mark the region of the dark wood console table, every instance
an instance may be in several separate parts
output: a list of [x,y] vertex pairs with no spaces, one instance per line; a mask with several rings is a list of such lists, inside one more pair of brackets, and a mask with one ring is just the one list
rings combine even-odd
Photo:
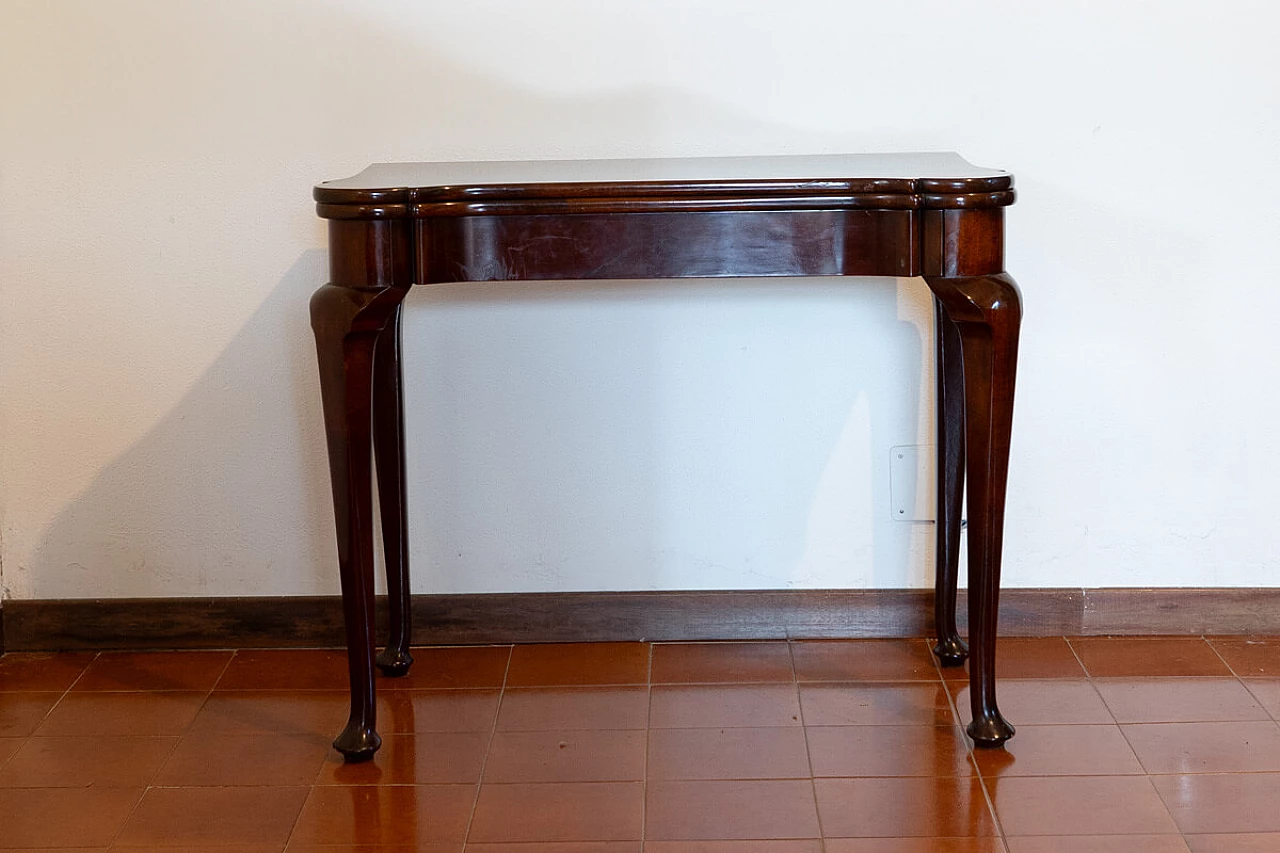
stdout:
[[[955,614],[962,483],[968,485],[972,720],[967,731],[979,747],[999,746],[1015,733],[997,709],[994,670],[1001,548],[1020,312],[1019,290],[1003,268],[1003,208],[1015,200],[1010,174],[974,167],[952,153],[701,159],[385,164],[314,188],[319,216],[329,220],[330,280],[311,299],[333,489],[351,684],[351,718],[333,744],[350,761],[370,759],[381,743],[375,728],[374,665],[391,677],[409,671],[410,639],[400,341],[401,303],[410,286],[450,282],[568,279],[667,279],[761,276],[923,276],[935,298],[938,416],[938,496],[935,653],[943,666],[963,665],[969,651],[956,632]],[[387,565],[391,637],[386,650],[374,655],[372,468],[376,464]]]

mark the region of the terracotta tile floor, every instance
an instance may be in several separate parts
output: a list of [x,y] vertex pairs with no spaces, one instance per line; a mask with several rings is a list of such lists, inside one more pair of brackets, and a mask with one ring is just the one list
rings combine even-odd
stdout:
[[1005,750],[973,750],[963,734],[969,699],[963,672],[936,668],[924,640],[816,641],[702,644],[615,644],[419,649],[411,676],[380,682],[379,716],[385,746],[370,764],[344,765],[328,744],[346,718],[344,654],[330,650],[16,654],[0,657],[0,850],[273,853],[1067,853],[1256,853],[1280,849],[1280,638],[1058,638],[1001,640],[1001,706],[1020,731]]

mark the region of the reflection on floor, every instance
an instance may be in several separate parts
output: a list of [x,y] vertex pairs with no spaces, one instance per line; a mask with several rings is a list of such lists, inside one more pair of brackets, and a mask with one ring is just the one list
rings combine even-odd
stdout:
[[1019,731],[1005,750],[972,750],[963,733],[968,700],[964,671],[937,669],[923,640],[815,641],[707,644],[596,644],[418,649],[410,676],[380,682],[379,726],[386,742],[373,763],[344,766],[328,745],[345,720],[345,657],[334,650],[9,654],[0,659],[0,849],[231,851],[242,853],[408,853],[933,853],[1256,853],[1280,848],[1280,638],[1067,638],[1001,639],[999,665],[1001,707]]

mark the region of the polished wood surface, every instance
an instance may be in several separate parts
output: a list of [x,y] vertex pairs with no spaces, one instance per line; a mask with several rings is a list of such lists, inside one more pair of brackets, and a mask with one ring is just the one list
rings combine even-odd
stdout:
[[405,202],[414,199],[456,200],[460,199],[530,197],[552,198],[616,196],[629,199],[677,194],[711,196],[727,188],[743,194],[768,193],[787,195],[817,192],[828,194],[880,192],[961,193],[1006,190],[1012,186],[1011,176],[1003,171],[977,167],[953,152],[922,152],[914,153],[799,155],[729,157],[388,163],[374,164],[351,178],[322,182],[313,195],[319,203]]
[[[314,191],[318,214],[330,221],[330,280],[312,299],[335,507],[352,692],[352,717],[334,744],[350,760],[369,759],[381,743],[374,724],[374,664],[388,675],[404,674],[411,664],[400,352],[400,303],[411,286],[446,282],[539,279],[660,279],[757,276],[922,276],[935,295],[939,330],[939,564],[935,614],[940,662],[959,666],[969,655],[955,628],[955,608],[961,483],[968,485],[973,719],[968,731],[980,746],[998,746],[1014,734],[996,706],[994,667],[1002,533],[1020,310],[1019,290],[1003,268],[1003,208],[1014,201],[1011,175],[970,165],[954,154],[412,164],[378,164],[352,178],[320,184]],[[373,540],[371,455],[376,455],[392,614],[392,639],[376,660],[373,650]]]
[[[430,643],[437,646],[630,641],[640,637],[659,642],[834,638],[883,639],[934,636],[933,589],[792,590],[573,592],[459,594],[414,594],[410,600],[415,625],[430,626]],[[5,602],[4,643],[8,651],[258,648],[331,648],[344,642],[341,596],[266,596],[259,597],[27,600]],[[1079,588],[1004,589],[999,600],[1000,637],[1155,635],[1210,636],[1280,635],[1280,588]],[[387,632],[387,598],[376,601],[377,632]],[[966,630],[967,593],[960,590],[956,613],[961,633]]]

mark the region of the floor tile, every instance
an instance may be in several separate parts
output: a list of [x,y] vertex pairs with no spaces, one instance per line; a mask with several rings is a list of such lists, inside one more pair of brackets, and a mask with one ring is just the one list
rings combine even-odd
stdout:
[[326,755],[331,749],[328,738],[315,734],[253,735],[190,733],[182,737],[155,777],[153,785],[172,787],[211,786],[306,786],[312,784]]
[[73,686],[72,690],[115,691],[207,691],[213,689],[234,654],[230,651],[181,651],[177,652],[104,652],[92,661]]
[[1112,835],[1108,836],[1070,836],[1012,837],[1008,839],[1009,853],[1190,853],[1181,835]]
[[957,726],[847,726],[843,727],[810,727],[806,729],[814,777],[845,776],[967,776],[973,773],[965,738]]
[[948,697],[947,687],[940,683],[855,682],[851,683],[802,683],[799,690],[804,722],[808,726],[873,725],[954,725],[956,721]]
[[1118,723],[1231,721],[1268,720],[1267,712],[1238,680],[1233,678],[1130,678],[1126,679],[1097,679],[1094,683]]
[[150,788],[120,832],[115,846],[194,846],[286,843],[307,794],[307,788],[249,787],[243,788]]
[[755,727],[801,726],[800,706],[796,688],[792,683],[780,684],[684,685],[662,685],[652,688],[649,725],[653,728]]
[[645,840],[698,840],[814,838],[820,835],[811,781],[806,780],[764,781],[653,781],[647,786]]
[[429,842],[462,841],[466,836],[467,820],[475,801],[476,785],[352,786],[340,785],[313,787],[297,820],[289,845],[318,844],[416,845]]
[[[111,853],[162,853],[283,853],[285,845],[278,842],[266,844],[216,844],[210,845],[200,844],[164,845],[156,846],[128,847],[117,845],[110,848]],[[346,853],[340,848],[331,848],[330,853]],[[55,853],[55,851],[41,851],[41,853]],[[59,849],[56,853],[65,853]],[[456,853],[456,851],[448,851],[448,853]]]
[[1007,853],[1006,847],[998,837],[969,837],[965,838],[847,838],[827,839],[825,853]]
[[[114,853],[121,851],[128,853],[283,853],[285,847],[279,843],[269,844],[236,844],[232,845],[220,844],[209,845],[199,844],[188,844],[173,846],[168,845],[135,847],[113,846],[110,850]],[[341,848],[331,848],[329,853],[347,853]],[[369,853],[381,853],[381,848],[378,849]],[[54,853],[54,851],[44,851],[44,853]],[[447,851],[447,853],[456,853],[456,851]],[[290,852],[295,848],[289,847]],[[55,853],[64,853],[60,850]]]
[[[1027,638],[1009,637],[997,639],[996,648],[996,674],[999,679],[1077,679],[1085,677],[1085,673],[1076,655],[1063,637],[1045,637]],[[945,678],[954,681],[968,680],[970,667],[967,662],[964,667],[945,668],[941,670]]]
[[5,693],[0,700],[0,737],[25,737],[33,733],[57,703],[63,694],[54,692],[41,693],[35,692]]
[[1111,725],[1073,725],[1051,726],[1019,725],[1016,736],[1006,743],[1003,749],[975,749],[973,755],[982,776],[1140,775],[1145,772],[1118,726]]
[[497,646],[420,647],[411,649],[415,661],[407,674],[399,678],[378,678],[378,689],[388,691],[406,689],[445,688],[500,688],[504,683],[511,654],[511,646]]
[[1209,640],[1210,644],[1225,661],[1236,675],[1242,677],[1280,677],[1280,638],[1216,638]]
[[988,782],[998,817],[1007,836],[1044,835],[1175,834],[1178,830],[1148,777],[1099,776],[1091,777],[1013,777],[1003,776]]
[[135,692],[127,693],[86,692],[66,694],[37,728],[35,734],[42,736],[77,735],[83,736],[148,735],[181,735],[193,721],[206,698],[206,693],[180,692],[150,693]]
[[655,729],[649,733],[647,776],[652,780],[809,779],[810,771],[804,731],[796,727],[748,728]]
[[753,840],[653,841],[646,842],[644,847],[645,853],[823,853],[822,841],[815,839],[797,839],[771,840],[751,839]]
[[[529,843],[525,842],[505,843],[471,843],[466,846],[467,853],[640,853],[645,846],[639,841],[610,841],[562,842],[541,842]],[[324,853],[322,850],[314,853]]]
[[494,735],[484,769],[484,783],[583,782],[611,782],[640,781],[645,778],[645,732],[636,730],[563,730],[530,732],[499,732]]
[[19,788],[0,791],[0,825],[3,829],[3,843],[15,847],[107,847],[142,796],[142,789],[88,787],[84,788]]
[[[463,853],[463,841],[420,841],[416,844],[298,844],[291,842],[285,853]],[[188,853],[205,853],[205,850],[192,850]],[[534,849],[526,853],[536,853]]]
[[0,692],[18,691],[58,692],[67,691],[97,654],[93,652],[74,652],[54,653],[32,652],[9,652],[0,657]]
[[1120,677],[1231,676],[1231,671],[1204,639],[1193,637],[1085,637],[1071,639],[1070,643],[1091,676],[1096,678]]
[[936,680],[940,677],[926,641],[919,639],[889,640],[829,640],[797,641],[792,644],[797,680],[802,681],[857,681],[874,680],[903,681]]
[[348,715],[350,697],[344,692],[300,691],[216,691],[209,695],[189,727],[189,732],[232,734],[311,734],[333,738],[342,728]]
[[1123,732],[1149,774],[1168,774],[1220,772],[1280,772],[1280,725],[1271,720],[1266,722],[1133,724],[1123,726]]
[[6,763],[18,750],[25,742],[26,738],[14,737],[0,737],[0,771],[2,771]]
[[[385,745],[372,762],[348,766],[330,746],[350,706],[341,650],[11,655],[0,659],[0,850],[165,853],[897,853],[1251,853],[1280,850],[1280,679],[1272,668],[1280,638],[1003,638],[998,672],[1001,709],[1020,730],[1002,750],[974,750],[958,726],[970,718],[964,672],[938,673],[924,640],[623,644],[416,648],[417,663],[408,679],[379,679],[378,724]],[[1003,842],[975,771],[982,773],[1009,838]],[[476,833],[465,842],[474,809]]]
[[787,642],[753,643],[663,643],[653,645],[652,670],[651,677],[653,684],[693,683],[776,682],[788,683],[793,681],[791,654]]
[[1242,682],[1254,697],[1263,707],[1273,719],[1280,721],[1280,679],[1246,679]]
[[827,838],[850,837],[956,837],[993,836],[997,834],[996,825],[978,780],[972,777],[942,777],[937,779],[919,778],[863,778],[819,779],[814,782],[823,831]]
[[147,786],[176,744],[177,737],[36,737],[28,739],[8,763],[0,767],[0,788],[25,787],[124,787],[141,788]]
[[220,690],[348,690],[349,684],[346,651],[327,649],[250,649],[237,651],[215,686]]
[[497,726],[498,731],[534,731],[568,729],[645,729],[648,720],[649,688],[641,686],[629,687],[575,687],[510,689],[503,691]]
[[[106,853],[110,848],[102,847],[69,847],[47,848],[30,848],[26,847],[16,848],[5,847],[0,849],[7,853]],[[281,853],[277,849],[263,853]],[[167,851],[157,851],[157,853],[167,853]],[[212,853],[218,853],[218,851],[212,851]]]
[[639,782],[618,783],[482,784],[471,827],[469,842],[499,842],[522,841],[540,842],[638,840],[641,836],[645,786]]
[[1152,777],[1153,783],[1184,834],[1228,833],[1280,833],[1280,774],[1266,773],[1242,773],[1238,774],[1210,774]]
[[414,735],[384,735],[382,747],[371,761],[348,764],[336,750],[326,749],[322,754],[322,766],[318,776],[312,773],[317,785],[370,785],[475,784],[479,782],[490,734],[486,732],[437,732]]
[[1194,835],[1185,838],[1191,853],[1272,853],[1280,849],[1280,833],[1250,833],[1246,834]]
[[380,733],[468,732],[492,731],[498,710],[500,691],[495,689],[428,689],[424,690],[380,690],[377,694],[377,720]]
[[[1090,680],[1012,679],[999,678],[997,682],[998,701],[1003,714],[1017,726],[1031,725],[1112,724],[1114,719]],[[951,682],[960,721],[966,725],[972,720],[969,685],[964,682]]]
[[647,643],[571,643],[565,644],[522,645],[513,648],[506,684],[510,687],[537,687],[542,686],[648,684],[650,647]]

